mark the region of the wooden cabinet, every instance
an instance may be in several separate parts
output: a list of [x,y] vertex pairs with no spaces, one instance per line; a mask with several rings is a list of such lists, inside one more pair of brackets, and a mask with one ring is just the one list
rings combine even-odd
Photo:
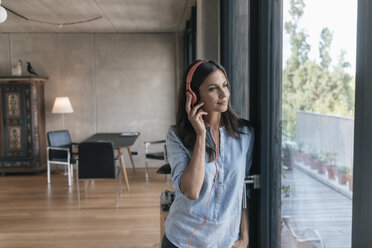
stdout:
[[7,78],[0,78],[0,167],[0,173],[27,172],[36,172],[45,169],[46,159],[45,119],[44,102],[44,90],[45,78],[15,77],[9,77]]

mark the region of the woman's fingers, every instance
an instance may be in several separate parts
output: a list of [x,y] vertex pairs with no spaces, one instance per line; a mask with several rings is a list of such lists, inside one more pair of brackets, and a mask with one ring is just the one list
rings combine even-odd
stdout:
[[203,111],[199,111],[196,116],[197,120],[198,119],[203,115],[207,115],[208,113]]
[[194,107],[193,108],[190,113],[191,118],[192,117],[195,116],[198,111],[203,104],[204,106],[204,102],[202,102],[198,104]]
[[201,134],[206,132],[205,131],[204,121],[202,117],[203,115],[207,115],[207,112],[206,112],[200,107],[204,105],[204,102],[202,102],[193,107],[191,105],[192,96],[191,95],[187,95],[186,100],[186,104],[185,109],[187,113],[188,117],[188,118],[194,129],[197,134]]
[[192,97],[189,93],[189,95],[187,95],[186,100],[186,104],[185,109],[188,115],[190,114],[191,108],[191,103]]

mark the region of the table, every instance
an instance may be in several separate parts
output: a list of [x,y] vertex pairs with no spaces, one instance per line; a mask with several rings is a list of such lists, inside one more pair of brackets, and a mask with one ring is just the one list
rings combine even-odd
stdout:
[[124,177],[126,182],[126,185],[129,192],[130,188],[126,171],[123,153],[122,150],[123,148],[127,148],[128,153],[132,164],[133,171],[135,172],[135,166],[130,147],[133,145],[140,134],[139,132],[123,132],[119,133],[98,133],[93,135],[84,141],[85,142],[92,142],[109,141],[113,143],[115,151],[116,150],[117,150],[120,160]]

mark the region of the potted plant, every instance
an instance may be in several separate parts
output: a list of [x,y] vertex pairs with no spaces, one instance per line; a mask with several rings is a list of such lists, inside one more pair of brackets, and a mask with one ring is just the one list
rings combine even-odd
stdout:
[[[281,187],[281,206],[283,203],[284,198],[288,198],[290,196],[291,192],[291,186],[289,185],[282,184]],[[282,167],[281,173],[282,179],[282,183],[286,177],[286,169]],[[283,219],[281,220],[280,231],[282,231],[284,224]]]
[[323,152],[322,154],[321,152],[320,158],[318,160],[318,173],[322,174],[326,174],[325,173],[327,169],[327,154]]
[[329,152],[327,154],[327,170],[328,178],[333,180],[334,179],[335,179],[337,171],[336,166],[336,157],[337,153],[333,153]]
[[293,153],[291,148],[289,144],[285,144],[285,145],[282,149],[282,159],[283,163],[288,169],[292,169],[294,166],[294,158],[292,154]]
[[311,153],[305,152],[304,153],[302,157],[303,157],[303,164],[309,166],[311,165]]
[[339,184],[345,185],[347,183],[348,179],[348,177],[349,167],[345,166],[340,166],[338,167],[337,168],[337,172],[338,180]]
[[297,145],[297,150],[295,155],[295,159],[298,163],[299,162],[303,163],[304,161],[303,157],[305,153],[303,149],[304,144],[305,143],[301,142]]
[[317,170],[318,168],[318,160],[319,156],[316,152],[312,152],[310,155],[310,163],[311,169],[313,169]]

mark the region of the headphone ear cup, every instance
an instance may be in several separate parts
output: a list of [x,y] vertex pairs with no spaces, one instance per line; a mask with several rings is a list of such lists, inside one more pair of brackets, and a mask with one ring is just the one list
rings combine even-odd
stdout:
[[195,93],[192,91],[191,87],[191,83],[193,76],[193,75],[195,71],[198,67],[199,65],[204,63],[208,61],[205,60],[202,60],[193,65],[189,71],[186,78],[186,98],[190,93],[192,96],[191,104],[194,105],[195,105],[197,101],[197,97]]
[[186,93],[186,98],[188,95],[192,95],[192,97],[191,104],[194,105],[196,104],[197,100],[197,98],[194,92],[190,90],[189,89]]

